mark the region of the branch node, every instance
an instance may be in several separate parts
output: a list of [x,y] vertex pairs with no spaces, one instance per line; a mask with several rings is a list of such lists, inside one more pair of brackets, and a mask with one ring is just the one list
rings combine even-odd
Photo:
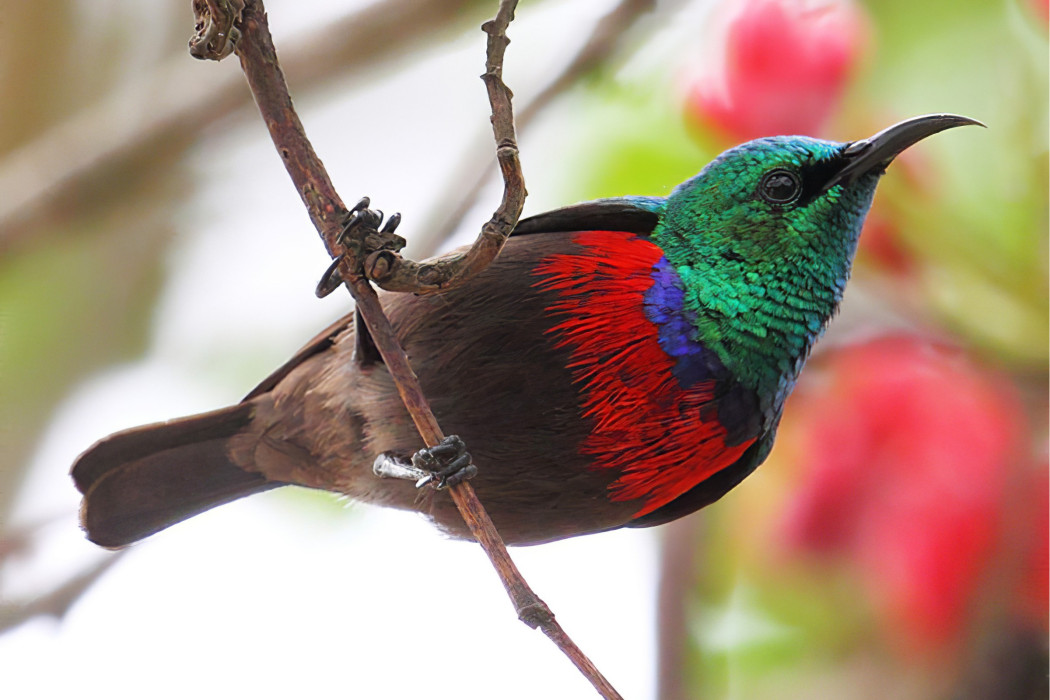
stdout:
[[246,0],[193,0],[192,7],[195,18],[194,33],[188,43],[190,55],[200,60],[212,60],[219,61],[233,53],[242,35],[237,25],[241,22]]
[[538,599],[535,601],[517,608],[517,613],[519,620],[533,629],[544,627],[554,622],[555,618],[554,614],[546,604]]
[[385,280],[390,274],[393,267],[396,263],[399,256],[388,250],[380,250],[369,254],[364,263],[364,274],[369,279],[378,282]]

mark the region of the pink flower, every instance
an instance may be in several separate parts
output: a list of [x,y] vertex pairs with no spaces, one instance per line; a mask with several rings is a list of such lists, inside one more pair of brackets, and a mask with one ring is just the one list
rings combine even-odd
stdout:
[[[782,527],[788,544],[797,549],[845,558],[859,573],[895,644],[905,654],[949,648],[965,631],[1003,535],[1004,512],[1013,507],[1007,496],[1012,479],[1018,478],[1026,446],[1025,420],[1019,400],[1005,379],[924,340],[912,337],[889,337],[838,350],[824,362],[825,381],[800,388],[799,400],[790,408],[799,419],[790,429],[802,431],[803,480]],[[1046,581],[1037,574],[1028,589],[1038,592]]]
[[716,56],[689,81],[686,98],[688,114],[702,125],[713,128],[731,140],[742,141],[768,135],[818,135],[838,105],[867,42],[867,20],[858,7],[848,0],[731,0],[722,4],[722,16],[714,21]]

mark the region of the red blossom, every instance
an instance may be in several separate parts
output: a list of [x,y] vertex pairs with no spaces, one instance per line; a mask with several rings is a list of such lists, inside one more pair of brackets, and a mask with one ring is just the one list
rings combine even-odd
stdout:
[[718,54],[689,80],[686,101],[690,118],[737,142],[770,135],[818,135],[836,109],[867,42],[868,24],[860,9],[850,0],[737,0],[722,3],[722,19],[714,21]]
[[1050,533],[1050,476],[1048,472],[1048,465],[1044,462],[1040,470],[1032,472],[1024,487],[1030,503],[1030,510],[1022,512],[1028,519],[1021,531],[1030,538],[1026,543],[1019,593],[1016,602],[1018,616],[1029,625],[1046,633],[1050,630],[1048,603],[1050,599],[1050,543],[1047,538]]
[[[903,653],[944,648],[962,635],[1000,540],[1010,478],[1014,478],[1025,445],[1024,412],[1005,379],[926,341],[908,336],[877,339],[837,351],[825,362],[826,381],[803,392],[791,410],[801,419],[791,425],[803,434],[804,473],[782,530],[789,544],[798,549],[843,556],[859,570],[898,647]],[[1045,573],[1031,588],[1045,590]]]

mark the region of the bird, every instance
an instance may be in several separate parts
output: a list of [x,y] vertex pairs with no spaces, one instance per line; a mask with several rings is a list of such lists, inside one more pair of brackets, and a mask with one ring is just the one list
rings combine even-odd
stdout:
[[813,347],[839,306],[875,188],[890,162],[904,150],[939,131],[981,122],[951,113],[910,118],[859,141],[837,142],[802,136],[765,137],[730,148],[665,197],[626,196],[580,203],[520,220],[495,262],[465,284],[433,295],[383,294],[380,300],[444,431],[456,436],[428,454],[361,320],[350,313],[320,333],[237,404],[202,414],[126,430],[103,438],[77,458],[70,474],[82,495],[81,523],[89,540],[108,548],[124,547],[215,506],[278,486],[295,485],[335,492],[356,501],[421,512],[451,537],[471,538],[447,490],[422,486],[397,476],[419,476],[419,464],[469,463],[472,486],[508,545],[530,545],[625,527],[646,527],[667,523],[715,502],[755,470],[770,454],[784,406]]

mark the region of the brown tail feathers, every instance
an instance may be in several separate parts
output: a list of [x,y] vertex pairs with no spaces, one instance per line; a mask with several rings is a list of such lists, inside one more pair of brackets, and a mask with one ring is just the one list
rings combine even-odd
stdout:
[[231,462],[226,453],[226,441],[250,425],[254,408],[250,401],[219,410],[169,422],[139,427],[114,434],[96,443],[78,458],[72,469],[73,481],[84,496],[81,517],[88,539],[102,546],[113,548],[125,546],[211,508],[283,484],[266,480],[261,474],[244,470]]

